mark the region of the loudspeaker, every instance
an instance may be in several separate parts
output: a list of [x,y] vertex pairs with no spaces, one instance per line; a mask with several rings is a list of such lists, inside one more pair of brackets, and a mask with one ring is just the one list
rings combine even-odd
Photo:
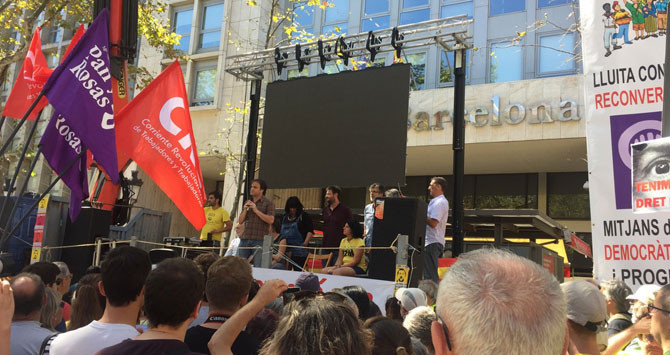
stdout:
[[[103,210],[90,207],[82,207],[81,211],[76,221],[72,223],[68,217],[63,243],[63,246],[95,243],[96,238],[107,238],[109,235],[109,229],[111,218],[111,211]],[[88,246],[86,247],[64,248],[61,254],[61,260],[67,264],[73,276],[73,283],[77,282],[84,274],[87,268],[92,265],[95,246]],[[103,245],[103,250],[108,249],[108,245]]]
[[[426,227],[427,205],[424,201],[414,198],[385,198],[376,198],[376,204],[372,243],[372,247],[389,247],[398,234],[408,235],[410,247],[408,265],[410,269],[410,276],[409,285],[415,288],[422,276],[423,264],[423,251]],[[372,249],[369,258],[368,276],[373,279],[395,281],[396,255],[391,249]]]

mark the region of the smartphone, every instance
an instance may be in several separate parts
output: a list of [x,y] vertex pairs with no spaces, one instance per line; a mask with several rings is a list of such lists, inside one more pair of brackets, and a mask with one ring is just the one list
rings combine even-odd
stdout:
[[293,298],[294,294],[300,291],[301,289],[298,287],[290,287],[285,291],[283,292],[282,296],[284,305],[290,303]]

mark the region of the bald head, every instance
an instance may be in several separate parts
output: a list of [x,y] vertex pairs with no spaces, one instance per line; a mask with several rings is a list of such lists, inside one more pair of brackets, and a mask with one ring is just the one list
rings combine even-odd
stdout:
[[14,320],[39,320],[40,311],[45,300],[45,286],[38,275],[27,273],[21,273],[14,277],[10,282],[13,293],[15,304]]

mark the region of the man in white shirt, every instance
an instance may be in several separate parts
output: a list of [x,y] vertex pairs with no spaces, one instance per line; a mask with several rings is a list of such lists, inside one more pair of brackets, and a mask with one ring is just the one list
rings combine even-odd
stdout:
[[424,278],[439,283],[438,266],[438,259],[443,253],[445,242],[445,233],[449,209],[449,204],[444,195],[447,187],[447,181],[442,177],[433,177],[428,188],[431,198],[432,198],[428,206],[427,215],[427,222],[425,240],[424,259],[423,274]]
[[139,313],[144,301],[144,283],[151,269],[151,263],[148,253],[138,248],[123,246],[110,250],[102,264],[101,269],[102,280],[99,286],[100,291],[106,298],[106,307],[101,319],[93,322],[86,326],[57,336],[50,345],[50,355],[90,355],[102,349],[119,343],[126,339],[133,338],[140,334],[135,327]]

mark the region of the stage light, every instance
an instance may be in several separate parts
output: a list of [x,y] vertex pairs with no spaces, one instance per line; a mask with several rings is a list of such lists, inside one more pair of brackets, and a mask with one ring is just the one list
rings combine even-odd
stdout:
[[330,56],[326,55],[325,50],[329,53],[331,53],[332,48],[329,44],[325,46],[324,47],[322,39],[319,39],[317,44],[318,46],[318,52],[320,60],[321,70],[325,69],[326,63],[326,62],[330,61]]
[[280,61],[280,60],[289,58],[287,53],[281,53],[278,46],[277,48],[276,46],[274,56],[276,67],[277,65],[277,71],[278,75],[281,75],[282,70],[285,66],[285,63],[281,62]]
[[403,44],[397,42],[404,39],[404,35],[400,34],[397,27],[394,27],[392,31],[391,44],[394,49],[395,49],[397,58],[400,58]]
[[[337,39],[336,44],[336,48],[335,53],[336,51],[337,56],[341,58],[346,66],[348,65],[348,60],[350,56],[348,49],[352,47],[354,45],[352,44],[347,44],[344,39],[345,38],[341,36]],[[339,51],[338,49],[339,46]]]
[[372,45],[374,45],[381,44],[382,40],[381,37],[375,37],[373,33],[373,31],[369,31],[368,36],[366,42],[366,48],[370,53],[371,62],[374,62],[376,55],[378,52],[378,48],[374,47],[373,49]]

